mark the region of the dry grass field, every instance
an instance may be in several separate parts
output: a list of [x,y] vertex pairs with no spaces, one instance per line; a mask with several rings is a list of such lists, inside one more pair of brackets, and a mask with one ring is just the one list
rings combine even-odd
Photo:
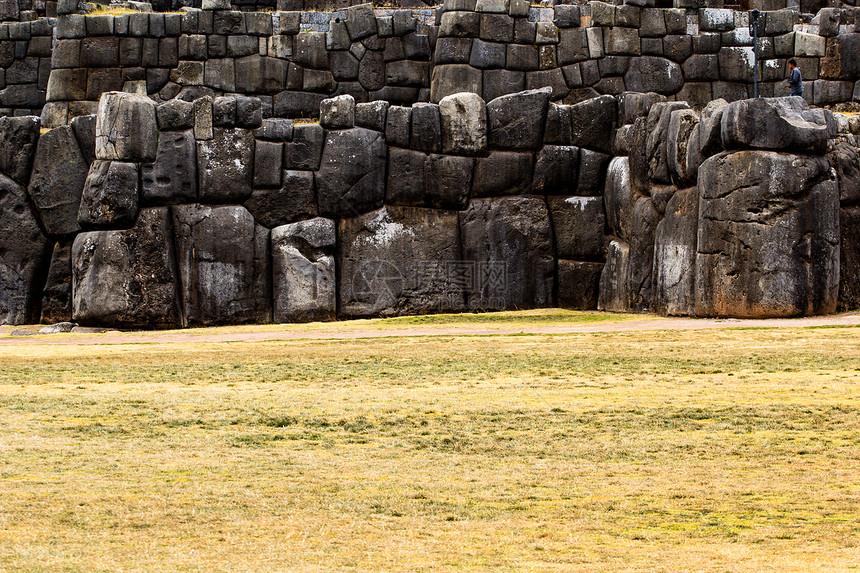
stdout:
[[[852,571],[860,568],[860,328],[782,328],[491,336],[400,336],[376,339],[73,345],[36,344],[29,338],[0,346],[0,571],[452,571]],[[496,322],[530,321],[535,315],[573,321],[572,314],[496,316]],[[625,317],[585,314],[583,320],[621,320]]]

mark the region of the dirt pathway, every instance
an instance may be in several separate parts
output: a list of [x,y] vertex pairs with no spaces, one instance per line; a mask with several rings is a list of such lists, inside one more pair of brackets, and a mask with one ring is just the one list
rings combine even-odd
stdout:
[[225,332],[210,332],[204,329],[163,332],[135,332],[77,333],[61,335],[11,336],[12,327],[0,327],[0,346],[31,345],[61,345],[203,343],[279,341],[308,339],[328,340],[414,336],[477,336],[531,334],[554,334],[714,329],[739,328],[792,328],[834,326],[860,326],[860,313],[846,313],[835,315],[782,319],[709,319],[652,317],[618,322],[577,324],[476,326],[472,324],[458,325],[419,325],[389,326],[382,328],[351,328],[348,323],[321,323],[318,328],[305,326],[299,329],[275,325],[261,330]]

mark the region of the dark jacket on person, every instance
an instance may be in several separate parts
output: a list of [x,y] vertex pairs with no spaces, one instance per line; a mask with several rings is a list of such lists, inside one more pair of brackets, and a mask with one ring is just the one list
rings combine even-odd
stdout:
[[788,81],[790,88],[790,95],[795,96],[802,96],[803,92],[802,79],[800,69],[796,67],[791,71]]

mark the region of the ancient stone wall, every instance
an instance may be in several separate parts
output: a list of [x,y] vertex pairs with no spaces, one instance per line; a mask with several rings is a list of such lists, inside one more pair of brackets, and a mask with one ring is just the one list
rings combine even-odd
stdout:
[[31,21],[11,22],[0,22],[0,116],[25,115],[40,115],[46,100],[46,91],[51,71],[52,43],[52,34],[56,19],[40,18]]
[[157,103],[141,95],[113,92],[103,95],[97,112],[41,134],[37,117],[0,118],[0,319],[3,323],[72,320],[85,324],[136,327],[323,319],[554,306],[709,316],[780,316],[822,313],[860,306],[860,242],[855,226],[860,211],[859,122],[791,98],[712,102],[700,113],[657,93],[605,95],[572,105],[551,103],[551,87],[497,97],[486,103],[474,93],[452,94],[438,102],[402,107],[382,102],[356,103],[350,95],[321,101],[319,123],[263,117],[260,98],[235,96]]
[[[488,100],[525,89],[552,87],[552,101],[571,104],[597,95],[655,91],[699,108],[712,99],[738,100],[753,96],[753,47],[744,12],[711,8],[696,10],[652,8],[591,2],[584,6],[532,7],[524,0],[450,0],[437,10],[374,10],[367,4],[328,14],[307,12],[248,12],[189,9],[186,14],[141,13],[116,16],[65,14],[59,16],[43,121],[46,126],[65,125],[72,117],[93,113],[99,95],[137,81],[139,89],[160,101],[235,93],[261,97],[264,117],[317,116],[321,99],[350,93],[359,102],[383,100],[396,104],[436,102],[452,92],[471,91]],[[763,16],[763,34],[759,41],[759,95],[787,95],[787,59],[796,57],[805,80],[804,97],[816,106],[860,99],[860,33],[855,31],[855,9],[825,9],[806,24],[792,9],[769,12]]]

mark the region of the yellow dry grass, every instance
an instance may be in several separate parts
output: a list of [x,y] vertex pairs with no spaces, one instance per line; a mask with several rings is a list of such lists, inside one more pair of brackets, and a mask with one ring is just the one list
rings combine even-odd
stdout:
[[461,336],[207,344],[18,345],[0,347],[0,569],[11,571],[443,571],[452,570],[625,571],[848,571],[860,567],[857,524],[860,517],[860,349],[856,327],[513,336]]

